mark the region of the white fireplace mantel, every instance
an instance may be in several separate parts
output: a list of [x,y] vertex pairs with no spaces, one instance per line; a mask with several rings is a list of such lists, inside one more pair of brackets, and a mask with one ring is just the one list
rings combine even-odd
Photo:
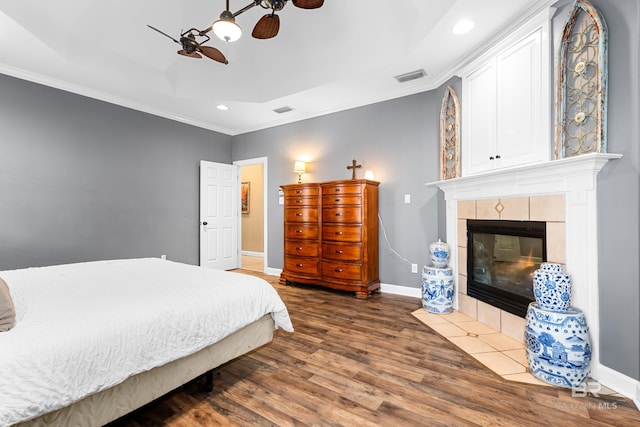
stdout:
[[[621,158],[621,154],[593,153],[574,157],[493,170],[468,176],[428,183],[429,187],[438,187],[443,191],[446,202],[446,238],[451,248],[451,260],[450,265],[454,270],[454,277],[458,277],[457,252],[458,233],[457,220],[457,202],[463,200],[493,199],[558,194],[565,194],[566,226],[566,270],[572,277],[572,292],[571,305],[583,310],[590,328],[593,347],[591,377],[599,379],[600,370],[598,276],[597,187],[597,175],[608,161]],[[458,308],[456,299],[453,305]]]

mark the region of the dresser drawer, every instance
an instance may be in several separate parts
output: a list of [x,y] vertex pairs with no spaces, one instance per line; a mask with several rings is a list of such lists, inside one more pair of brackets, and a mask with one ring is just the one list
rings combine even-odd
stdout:
[[322,187],[323,196],[333,195],[348,194],[360,194],[362,190],[361,184],[343,184],[341,185],[330,185]]
[[319,208],[315,207],[298,207],[294,208],[285,208],[285,222],[318,222],[318,214]]
[[319,226],[314,224],[292,224],[285,224],[285,239],[291,239],[316,240],[319,236]]
[[294,274],[298,274],[314,276],[319,276],[319,262],[317,259],[297,258],[299,257],[288,256],[285,260],[285,270],[290,273]]
[[324,261],[322,264],[322,276],[323,278],[327,277],[337,279],[347,280],[354,281],[361,281],[361,266],[358,264],[354,264],[336,263]]
[[314,242],[308,242],[286,241],[285,244],[285,254],[289,256],[296,256],[315,257],[319,256],[319,244]]
[[323,222],[346,223],[358,223],[358,224],[362,222],[362,211],[360,207],[328,207],[322,209]]
[[323,241],[361,242],[361,226],[357,225],[337,225],[325,224],[322,229],[322,237]]
[[333,206],[338,205],[336,206],[347,205],[362,205],[362,199],[361,195],[347,194],[343,195],[324,195],[322,199],[323,206]]
[[340,261],[360,261],[362,258],[362,247],[358,244],[345,245],[337,244],[331,244],[327,243],[322,245],[322,254],[323,258],[325,258]]
[[287,207],[300,206],[318,206],[319,198],[315,197],[287,197],[285,202]]
[[288,187],[283,189],[285,197],[314,197],[319,195],[319,187]]

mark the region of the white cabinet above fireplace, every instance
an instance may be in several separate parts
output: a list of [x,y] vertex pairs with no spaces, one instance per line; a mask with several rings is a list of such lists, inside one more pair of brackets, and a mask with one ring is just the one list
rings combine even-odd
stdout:
[[550,114],[550,39],[549,35],[550,19],[549,10],[524,25],[510,37],[502,41],[465,68],[461,74],[463,82],[462,111],[462,176],[473,174],[499,168],[549,160],[551,149]]

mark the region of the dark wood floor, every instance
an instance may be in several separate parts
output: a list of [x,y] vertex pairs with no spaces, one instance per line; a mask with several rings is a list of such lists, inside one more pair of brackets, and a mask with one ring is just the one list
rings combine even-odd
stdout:
[[296,332],[292,334],[277,330],[272,343],[215,370],[213,393],[202,392],[196,382],[188,384],[147,406],[113,423],[111,427],[136,426],[192,426],[196,425],[279,426],[621,426],[640,426],[640,413],[630,400],[611,397],[572,397],[569,390],[506,381],[490,371],[413,317],[410,313],[420,307],[419,299],[386,294],[375,294],[368,300],[359,300],[348,294],[317,288],[279,285],[275,277],[248,272],[263,277],[275,285],[288,307]]

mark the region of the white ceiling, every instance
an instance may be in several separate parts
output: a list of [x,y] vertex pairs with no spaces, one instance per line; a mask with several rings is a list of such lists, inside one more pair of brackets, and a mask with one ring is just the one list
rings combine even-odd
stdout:
[[[279,36],[269,40],[257,40],[250,36],[252,28],[265,11],[258,6],[238,16],[237,21],[244,33],[239,41],[226,44],[214,37],[206,44],[219,48],[230,62],[227,66],[208,59],[192,59],[175,54],[181,46],[148,28],[149,24],[177,38],[183,29],[209,27],[225,7],[225,0],[168,1],[164,0],[66,0],[50,1],[22,0],[0,4],[0,72],[224,133],[234,135],[432,89],[442,84],[481,46],[549,4],[549,0],[326,0],[322,9],[300,10],[290,2],[279,12],[281,24]],[[454,35],[450,29],[462,18],[475,21],[475,28],[466,35]],[[424,78],[401,84],[392,77],[423,68],[428,75]],[[252,0],[230,0],[230,10],[235,11],[249,4]],[[285,106],[293,108],[288,114],[278,114],[271,110]],[[228,112],[215,109],[219,103],[229,105]]]

